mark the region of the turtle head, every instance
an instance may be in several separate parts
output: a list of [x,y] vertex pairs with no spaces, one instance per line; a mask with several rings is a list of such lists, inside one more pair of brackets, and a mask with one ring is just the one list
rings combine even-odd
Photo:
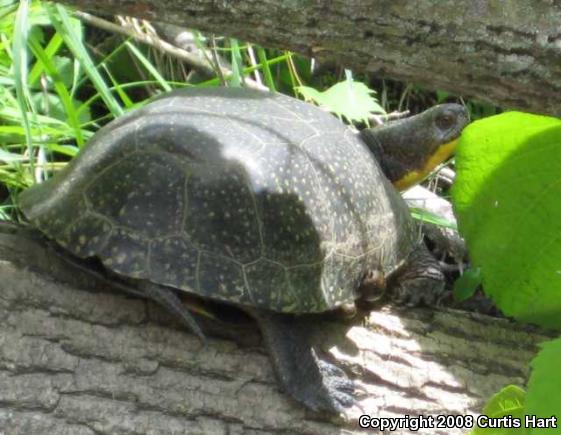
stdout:
[[403,190],[421,181],[437,166],[448,158],[454,152],[459,135],[469,121],[468,113],[464,107],[458,104],[445,104],[436,106],[417,115],[376,128],[362,130],[360,134],[363,140],[373,153],[380,164],[385,174],[398,190]]

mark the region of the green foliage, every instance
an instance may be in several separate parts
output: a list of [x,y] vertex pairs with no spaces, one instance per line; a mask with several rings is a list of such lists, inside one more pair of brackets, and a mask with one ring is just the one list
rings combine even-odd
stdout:
[[276,91],[276,87],[274,79],[273,80],[272,70],[268,62],[268,61],[265,49],[261,47],[257,47],[257,52],[258,58],[263,68],[263,72],[266,86],[272,91]]
[[[215,76],[198,76],[181,63],[177,69],[190,71],[179,78],[165,71],[170,60],[131,39],[117,38],[103,50],[85,38],[85,26],[61,5],[30,0],[0,2],[0,182],[13,192],[49,176],[78,152],[100,126],[130,109],[143,105],[159,92],[185,86],[244,86],[249,79],[272,90],[295,95],[295,88],[304,96],[350,122],[367,122],[371,113],[386,113],[366,85],[353,80],[350,74],[342,81],[342,72],[329,71],[318,77],[311,60],[289,52],[267,49],[233,39],[209,38],[194,32],[197,47],[209,61],[220,56],[222,62],[214,62]],[[461,229],[467,238],[474,264],[480,267],[485,287],[505,312],[522,319],[559,327],[560,289],[560,210],[554,199],[558,198],[560,187],[555,177],[561,169],[557,150],[560,144],[559,121],[530,115],[510,114],[474,124],[464,135],[458,155],[458,180],[454,191]],[[559,415],[559,402],[545,400],[561,388],[553,363],[561,359],[558,341],[546,345],[534,362],[527,400],[527,412]],[[511,386],[494,396],[483,411],[490,416],[519,415],[524,399],[522,391]],[[456,285],[456,295],[464,299],[480,283],[476,268],[465,272]],[[467,102],[472,114],[483,116],[495,113],[496,108],[483,103]],[[412,210],[417,219],[453,228],[441,218],[419,210]],[[0,205],[0,218],[8,218],[12,207],[9,199]],[[310,87],[319,83],[332,87],[323,92]],[[437,99],[445,101],[451,96],[445,92],[437,92]],[[218,71],[217,63],[228,66],[229,72]]]
[[242,56],[239,44],[236,39],[230,38],[231,53],[232,74],[229,78],[229,82],[231,86],[235,87],[239,87],[242,85],[243,77],[243,71]]
[[[195,48],[215,68],[216,78],[191,73],[182,75],[187,81],[178,82],[170,79],[168,64],[170,59],[131,38],[106,38],[99,44],[91,40],[85,41],[85,25],[61,5],[33,0],[0,2],[0,182],[9,189],[10,195],[33,183],[49,177],[82,147],[100,126],[129,110],[145,104],[157,93],[188,85],[211,86],[228,83],[234,86],[246,86],[249,79],[258,85],[266,84],[270,89],[290,93],[294,93],[294,86],[304,84],[303,79],[312,80],[311,60],[291,53],[268,49],[227,38],[208,38],[194,31]],[[217,68],[219,64],[230,70],[225,72]],[[190,66],[180,65],[178,69],[185,71]],[[5,206],[12,207],[9,197]]]
[[561,328],[561,238],[557,235],[561,234],[561,184],[558,177],[561,172],[561,121],[554,118],[512,112],[475,122],[466,128],[459,143],[456,160],[458,175],[452,192],[460,230],[466,239],[474,267],[480,267],[485,291],[492,297],[503,312],[518,319],[550,327]]
[[[505,387],[491,398],[482,410],[483,415],[492,419],[499,419],[503,417],[517,419],[521,423],[519,428],[488,428],[478,427],[472,431],[470,435],[480,435],[557,434],[561,433],[561,376],[559,376],[559,361],[561,361],[561,338],[547,342],[541,344],[541,350],[531,363],[532,371],[528,384],[528,389],[527,393],[519,387],[512,385]],[[555,427],[531,427],[526,427],[526,416],[531,418],[546,419],[555,418],[557,423]]]
[[413,218],[423,222],[434,224],[438,226],[455,230],[457,229],[456,223],[448,220],[441,216],[424,209],[416,207],[410,207],[411,214]]
[[332,86],[325,91],[321,92],[311,87],[301,86],[296,88],[304,97],[307,100],[311,100],[335,114],[340,118],[344,118],[349,122],[361,122],[368,123],[368,119],[371,113],[386,113],[383,109],[372,95],[375,92],[362,83],[348,79]]
[[[162,72],[166,70],[160,60],[162,55],[155,56],[146,47],[131,40],[115,40],[108,51],[97,49],[94,56],[84,38],[84,25],[63,6],[34,0],[3,2],[0,11],[0,91],[0,146],[3,151],[0,170],[0,181],[11,189],[17,190],[50,175],[51,170],[61,167],[67,156],[73,156],[101,125],[120,115],[126,110],[142,105],[161,90],[165,92],[187,84],[170,81]],[[311,64],[309,59],[240,42],[234,39],[207,38],[194,31],[196,46],[202,51],[213,51],[213,55],[222,57],[221,64],[229,65],[231,73],[217,73],[217,77],[198,82],[203,86],[213,86],[225,81],[236,86],[245,85],[245,80],[249,78],[281,91],[292,90],[295,85],[302,84],[302,77],[311,78]],[[139,94],[137,88],[142,88],[144,92]],[[213,57],[205,54],[208,61]],[[35,161],[40,153],[39,164]]]
[[[8,55],[12,57],[13,65],[15,90],[17,98],[16,101],[22,115],[22,123],[24,128],[27,151],[30,152],[32,147],[31,131],[28,114],[28,108],[30,104],[30,93],[24,82],[27,76],[27,55],[26,40],[29,32],[28,11],[28,0],[22,0],[15,16],[15,24],[12,44],[14,49]],[[7,50],[7,43],[5,47]]]
[[[517,386],[513,385],[508,385],[497,393],[490,399],[482,410],[482,414],[490,419],[499,419],[503,417],[510,417],[518,419],[522,422],[524,421],[524,408],[525,394],[524,390]],[[514,435],[529,434],[530,432],[522,428],[495,428],[477,427],[471,433],[471,435]]]
[[515,385],[508,385],[494,395],[487,403],[483,409],[482,413],[490,417],[501,417],[507,415],[518,417],[522,416],[522,412],[524,407],[525,395],[525,391],[521,388]]
[[[507,314],[522,320],[556,328],[561,328],[561,240],[559,236],[561,229],[561,184],[558,177],[561,172],[561,121],[554,118],[512,112],[475,122],[464,131],[458,149],[456,160],[458,173],[453,192],[459,227],[468,244],[473,265],[481,268],[481,275],[485,291],[494,298],[500,309]],[[505,388],[491,399],[482,413],[490,417],[514,416],[524,423],[525,416],[548,418],[555,415],[561,423],[561,377],[559,373],[559,362],[561,358],[561,338],[542,345],[542,350],[532,362],[532,371],[526,396],[520,389],[513,386]],[[561,428],[523,428],[517,429],[508,428],[476,429],[473,434],[561,433]],[[455,291],[467,294],[471,279],[469,275],[464,281],[458,280]]]
[[137,49],[135,45],[128,41],[125,44],[130,51],[140,62],[152,77],[154,78],[164,91],[168,92],[172,90],[171,86],[158,71],[156,67],[149,61],[139,49]]
[[31,103],[37,109],[41,103],[45,104],[41,111],[43,113],[48,113],[51,107],[54,108],[53,112],[58,110],[58,114],[50,113],[56,118],[64,120],[64,113],[66,114],[69,124],[72,128],[79,146],[84,145],[84,140],[80,126],[79,117],[75,108],[76,107],[59,71],[56,65],[43,49],[39,40],[31,33],[28,39],[28,45],[32,50],[37,59],[41,61],[46,71],[50,78],[57,95],[46,92],[42,95],[37,93],[33,96],[38,97]]
[[455,282],[453,291],[454,297],[457,301],[464,301],[468,299],[473,296],[478,287],[481,283],[481,272],[479,268],[470,268],[465,271]]
[[561,375],[560,371],[561,351],[561,338],[543,343],[541,350],[531,363],[532,371],[528,384],[528,390],[526,398],[526,414],[547,418],[553,416],[557,416],[558,428],[554,429],[553,428],[535,429],[530,432],[533,434],[557,434],[561,433]]
[[497,107],[489,103],[477,100],[470,100],[465,104],[468,110],[470,115],[470,119],[474,120],[488,117],[499,114],[500,112]]
[[55,29],[60,34],[68,48],[83,68],[85,72],[99,93],[107,107],[115,117],[123,114],[123,110],[113,95],[96,67],[83,42],[83,36],[81,30],[81,24],[78,20],[71,18],[65,8],[61,5],[56,5],[45,3],[45,7],[51,22]]

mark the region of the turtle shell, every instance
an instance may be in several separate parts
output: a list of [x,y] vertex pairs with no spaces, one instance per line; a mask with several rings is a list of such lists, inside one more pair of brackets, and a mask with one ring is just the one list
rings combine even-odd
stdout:
[[314,106],[283,95],[243,89],[214,88],[175,91],[104,126],[71,163],[53,178],[29,189],[20,196],[20,204],[29,221],[77,257],[98,257],[107,268],[127,277],[147,280],[221,301],[282,312],[300,313],[325,311],[356,300],[358,286],[367,271],[374,269],[388,274],[398,267],[413,249],[416,235],[406,206],[362,141],[336,118]]

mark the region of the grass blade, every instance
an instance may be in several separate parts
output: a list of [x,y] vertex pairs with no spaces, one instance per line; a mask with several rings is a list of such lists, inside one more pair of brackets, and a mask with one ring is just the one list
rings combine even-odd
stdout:
[[[48,59],[52,59],[62,45],[63,41],[62,37],[57,33],[55,33],[49,42],[46,48],[43,50]],[[34,64],[29,74],[28,80],[29,86],[34,86],[39,79],[41,75],[44,70],[44,63],[39,61]]]
[[111,81],[113,85],[112,89],[114,88],[127,109],[131,109],[134,105],[133,101],[130,99],[122,87],[114,78],[109,69],[105,63],[101,63],[101,66]]
[[33,145],[32,140],[31,130],[28,117],[28,110],[31,100],[27,83],[27,47],[28,25],[27,17],[29,9],[28,0],[21,0],[16,16],[12,51],[13,57],[13,68],[16,91],[17,103],[21,113],[21,121],[25,130],[26,143],[31,165],[33,168],[32,149]]
[[157,70],[143,54],[134,45],[127,41],[125,44],[131,53],[134,54],[146,69],[155,79],[166,92],[171,91],[172,87],[168,83],[161,75]]
[[234,87],[240,87],[243,81],[243,65],[241,51],[239,45],[238,40],[234,38],[230,38],[231,56],[232,69],[232,73],[229,79],[230,85]]
[[84,144],[84,140],[80,126],[79,118],[71,97],[63,82],[58,70],[50,58],[33,35],[29,36],[28,43],[34,54],[40,62],[47,73],[51,77],[55,89],[62,103],[68,118],[68,122],[74,132],[78,145],[81,146]]
[[257,54],[264,76],[265,82],[268,88],[272,91],[276,91],[276,88],[271,70],[270,68],[265,49],[262,47],[257,47]]
[[71,19],[64,7],[60,5],[45,4],[52,23],[56,30],[62,37],[67,47],[82,66],[86,74],[89,78],[105,103],[107,107],[115,118],[125,113],[112,94],[99,72],[96,68],[81,39],[77,34],[71,22]]
[[[269,66],[277,64],[285,61],[289,58],[290,54],[287,52],[282,55],[266,61]],[[203,87],[217,86],[220,85],[220,78],[214,78],[198,84]],[[243,68],[243,74],[248,75],[257,69],[261,68],[261,64],[259,64],[254,66],[250,66]],[[226,74],[226,78],[231,78],[231,74],[227,75]]]

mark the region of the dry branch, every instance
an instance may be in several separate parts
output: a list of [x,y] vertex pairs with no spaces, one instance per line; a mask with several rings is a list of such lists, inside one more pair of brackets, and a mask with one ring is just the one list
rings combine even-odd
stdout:
[[232,1],[198,0],[133,1],[125,0],[63,0],[62,2],[89,11],[128,15],[236,37],[266,46],[287,49],[321,59],[332,59],[358,71],[370,71],[377,76],[409,81],[467,96],[474,96],[504,106],[547,114],[561,114],[561,5],[558,0],[522,0],[505,4],[488,0],[472,1],[410,0],[299,1],[256,0]]

